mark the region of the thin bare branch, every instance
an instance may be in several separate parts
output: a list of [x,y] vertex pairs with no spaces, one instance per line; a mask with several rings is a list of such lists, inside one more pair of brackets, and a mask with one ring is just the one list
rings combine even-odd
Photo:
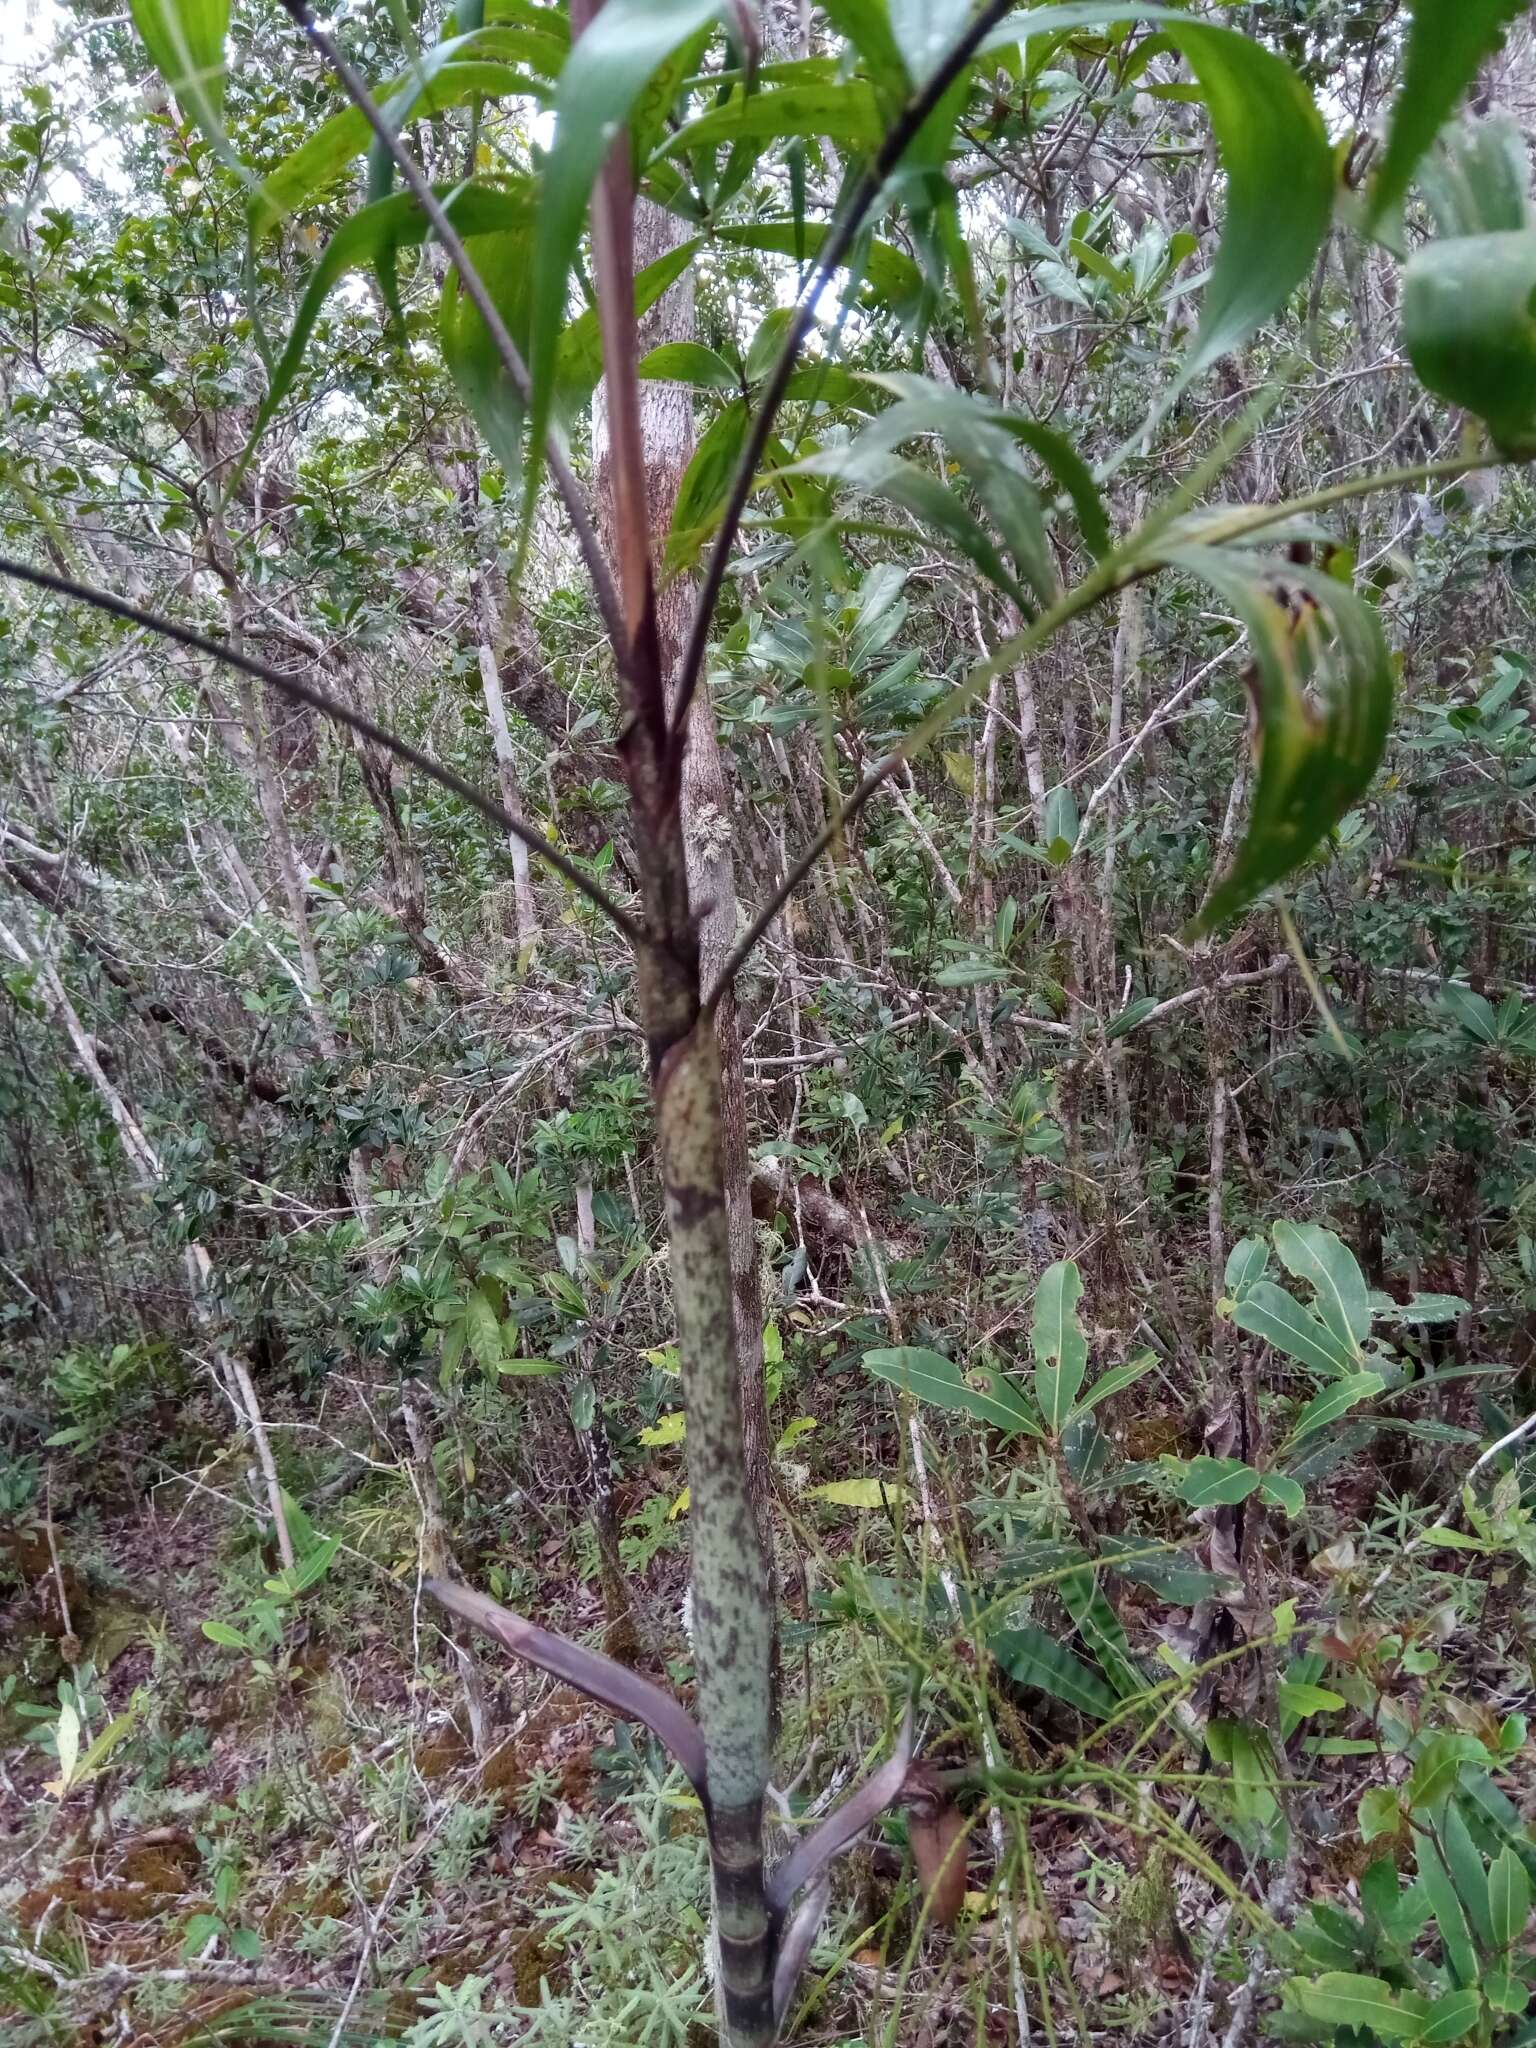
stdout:
[[435,759],[325,691],[202,634],[113,595],[25,563],[0,556],[0,576],[16,578],[63,597],[85,603],[169,639],[271,686],[288,698],[306,704],[401,759],[460,798],[501,829],[518,838],[606,916],[632,944],[645,943],[643,927],[559,849],[523,823],[512,818],[500,803]]

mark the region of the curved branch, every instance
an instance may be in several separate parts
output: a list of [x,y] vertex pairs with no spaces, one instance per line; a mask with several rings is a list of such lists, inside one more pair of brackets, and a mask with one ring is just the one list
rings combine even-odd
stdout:
[[811,1834],[800,1841],[787,1859],[773,1870],[768,1880],[768,1901],[776,1914],[782,1915],[799,1891],[814,1880],[820,1872],[893,1802],[905,1781],[914,1746],[914,1717],[909,1706],[904,1716],[891,1757],[875,1771]]
[[893,170],[990,29],[1010,12],[1017,0],[989,0],[931,74],[915,92],[893,124],[842,215],[829,231],[796,309],[758,407],[732,483],[703,580],[677,682],[670,729],[674,744],[685,734],[690,707],[703,670],[709,633],[739,526],[763,452],[826,283],[838,267]]
[[534,830],[512,816],[496,801],[448,767],[320,688],[283,673],[231,647],[113,595],[10,558],[0,557],[0,576],[18,579],[66,598],[80,601],[169,639],[271,686],[289,699],[302,702],[396,756],[460,798],[495,825],[521,841],[607,917],[635,946],[646,942],[643,927],[570,859]]
[[704,1745],[701,1730],[678,1701],[656,1684],[605,1656],[553,1634],[463,1584],[438,1578],[427,1578],[423,1589],[452,1613],[495,1638],[513,1653],[568,1683],[621,1717],[645,1725],[673,1756],[708,1809]]

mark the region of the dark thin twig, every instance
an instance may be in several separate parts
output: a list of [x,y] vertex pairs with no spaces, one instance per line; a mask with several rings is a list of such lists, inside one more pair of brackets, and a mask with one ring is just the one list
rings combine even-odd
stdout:
[[[495,304],[442,205],[398,136],[394,134],[354,68],[315,20],[308,0],[281,0],[286,11],[337,76],[347,94],[391,156],[405,184],[421,207],[485,326],[502,365],[526,407],[531,405],[531,375]],[[628,641],[612,576],[579,484],[553,434],[546,443],[546,459],[571,523],[608,637],[620,662],[624,660]]]
[[0,576],[16,578],[63,597],[83,602],[227,665],[316,710],[401,759],[461,799],[494,824],[520,840],[608,918],[634,946],[646,943],[644,928],[577,865],[537,832],[512,817],[501,804],[451,769],[320,688],[279,671],[231,647],[117,597],[25,563],[0,556]]
[[722,966],[717,979],[703,999],[703,1014],[711,1014],[785,905],[824,854],[906,756],[898,751],[876,762],[818,835],[810,842],[780,883],[773,889]]
[[752,423],[708,561],[677,682],[672,721],[674,740],[685,731],[690,707],[702,674],[709,634],[742,517],[758,467],[824,287],[859,231],[897,164],[988,31],[1010,12],[1017,0],[990,0],[899,114],[840,219],[831,227],[800,299]]

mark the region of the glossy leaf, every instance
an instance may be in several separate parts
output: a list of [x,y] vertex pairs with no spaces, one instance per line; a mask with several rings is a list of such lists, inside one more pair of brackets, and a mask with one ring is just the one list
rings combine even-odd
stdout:
[[[350,105],[330,117],[271,173],[258,188],[251,205],[252,230],[260,236],[269,233],[293,212],[325,192],[367,148],[372,129],[360,110]],[[545,97],[543,83],[504,64],[482,58],[444,64],[409,104],[405,119],[462,105],[476,98]],[[397,79],[380,90],[394,93],[403,81]]]
[[1077,1400],[1073,1412],[1074,1416],[1086,1414],[1103,1402],[1141,1379],[1157,1362],[1156,1353],[1147,1350],[1121,1365],[1106,1372]]
[[222,150],[225,73],[224,47],[229,27],[230,0],[131,0],[132,19],[151,57],[186,116],[194,120],[215,147]]
[[1450,2044],[1463,2041],[1475,2030],[1481,2011],[1481,2004],[1477,1990],[1469,1988],[1446,1992],[1433,2002],[1415,2039],[1426,2048],[1432,2048],[1432,2044]]
[[1433,1838],[1421,1832],[1417,1838],[1419,1881],[1425,1889],[1444,1947],[1446,1959],[1458,1982],[1463,1985],[1475,1984],[1478,1973],[1477,1957],[1465,1908],[1449,1871]]
[[1536,228],[1434,241],[1415,252],[1403,278],[1402,319],[1404,344],[1418,378],[1433,392],[1484,419],[1498,447],[1510,453],[1527,453],[1536,440]]
[[1125,1630],[1094,1571],[1085,1570],[1062,1577],[1057,1589],[1084,1646],[1090,1651],[1122,1699],[1138,1697],[1148,1689],[1148,1679],[1135,1662]]
[[920,1347],[896,1347],[865,1352],[863,1366],[875,1377],[931,1405],[966,1414],[1011,1434],[1040,1435],[1039,1423],[1025,1399],[1001,1374],[980,1371],[964,1377],[958,1365],[936,1352]]
[[1318,108],[1290,66],[1257,41],[1232,30],[1202,23],[1166,7],[1128,5],[1125,0],[1097,0],[1097,4],[1048,6],[1009,17],[982,41],[985,50],[1030,37],[1128,19],[1157,22],[1183,53],[1199,81],[1227,182],[1226,214],[1221,241],[1204,295],[1200,324],[1175,390],[1248,339],[1306,277],[1331,221],[1335,184],[1333,156]]
[[1115,1712],[1121,1703],[1118,1695],[1097,1672],[1061,1644],[1057,1637],[1037,1625],[1028,1623],[994,1633],[988,1640],[989,1650],[1000,1666],[1017,1683],[1040,1690],[1091,1717],[1103,1720]]
[[1329,1972],[1299,1985],[1299,1999],[1307,2015],[1328,2025],[1371,2033],[1386,2041],[1411,2039],[1419,2033],[1423,2021],[1418,2009],[1409,2007],[1384,1979],[1345,1972]]
[[[1246,829],[1235,859],[1189,926],[1187,937],[1200,936],[1227,922],[1302,862],[1368,787],[1381,758],[1389,730],[1393,697],[1392,668],[1376,609],[1334,579],[1315,571],[1287,567],[1286,585],[1302,589],[1308,608],[1298,620],[1268,592],[1249,567],[1217,549],[1179,546],[1168,557],[1210,583],[1246,622],[1252,654],[1258,733],[1258,768]],[[1322,645],[1314,629],[1319,620],[1331,637]]]
[[678,157],[723,144],[771,142],[796,136],[823,138],[849,149],[872,149],[883,139],[885,124],[872,90],[858,79],[845,83],[797,84],[749,94],[737,91],[724,103],[686,123],[665,142],[664,155]]
[[[530,441],[534,451],[541,450],[554,403],[559,334],[566,314],[570,277],[592,190],[605,155],[656,71],[676,48],[718,16],[719,0],[609,0],[575,43],[561,73],[555,93],[556,131],[543,176],[532,266],[529,358],[533,389]],[[529,465],[526,490],[531,494],[537,479],[538,454]]]
[[1524,9],[1524,0],[1410,0],[1411,23],[1407,38],[1400,88],[1391,114],[1386,143],[1371,189],[1366,223],[1373,226],[1400,206],[1415,170],[1482,63],[1501,41],[1506,24]]
[[714,350],[697,342],[681,341],[661,345],[649,351],[638,364],[641,379],[684,383],[696,389],[735,393],[740,387],[740,380],[729,364]]
[[1059,1435],[1076,1404],[1087,1367],[1087,1340],[1076,1310],[1083,1291],[1082,1275],[1074,1260],[1053,1262],[1042,1274],[1035,1297],[1031,1341],[1036,1361],[1035,1392],[1041,1413],[1051,1434]]
[[1237,1327],[1267,1342],[1309,1368],[1333,1378],[1347,1376],[1358,1370],[1359,1357],[1356,1347],[1343,1345],[1323,1323],[1284,1289],[1265,1279],[1252,1281],[1234,1305],[1231,1318]]
[[1353,1374],[1326,1387],[1310,1400],[1302,1410],[1287,1440],[1287,1449],[1299,1443],[1306,1437],[1338,1420],[1356,1406],[1382,1392],[1385,1384],[1380,1374],[1368,1371]]
[[1525,1865],[1512,1847],[1505,1845],[1488,1873],[1488,1899],[1491,1937],[1497,1948],[1508,1949],[1523,1937],[1531,1913],[1532,1897],[1531,1879]]
[[1318,1316],[1343,1347],[1354,1350],[1370,1333],[1371,1313],[1365,1281],[1355,1257],[1336,1233],[1314,1224],[1297,1224],[1277,1220],[1272,1231],[1274,1246],[1287,1270],[1312,1288]]
[[1181,1499],[1193,1510],[1235,1504],[1247,1498],[1260,1484],[1260,1474],[1240,1459],[1199,1456],[1190,1461],[1180,1478],[1178,1488]]
[[1238,1241],[1229,1252],[1224,1269],[1224,1285],[1227,1295],[1237,1300],[1265,1275],[1269,1261],[1269,1247],[1262,1236],[1250,1236]]
[[[491,334],[477,308],[462,287],[457,271],[451,271],[444,280],[439,309],[439,338],[443,358],[464,403],[509,479],[520,475],[524,459],[523,433],[525,412],[522,396],[509,376]],[[522,345],[528,332],[530,225],[514,231],[465,239],[465,253],[482,280],[515,343]]]
[[[306,287],[287,344],[275,368],[246,449],[236,470],[239,475],[294,383],[318,317],[335,285],[348,273],[377,263],[383,251],[418,245],[427,239],[431,230],[413,195],[403,193],[363,208],[347,220],[328,243]],[[524,230],[532,219],[532,199],[527,191],[499,191],[471,183],[436,191],[453,225],[466,237]]]

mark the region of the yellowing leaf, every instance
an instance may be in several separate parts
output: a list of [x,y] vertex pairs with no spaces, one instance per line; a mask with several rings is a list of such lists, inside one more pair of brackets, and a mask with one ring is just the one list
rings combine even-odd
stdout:
[[663,1414],[654,1425],[640,1432],[640,1443],[650,1447],[662,1447],[678,1444],[684,1440],[686,1433],[686,1417],[681,1409]]
[[908,1490],[898,1483],[873,1477],[825,1483],[808,1489],[808,1497],[824,1501],[831,1505],[862,1509],[876,1509],[904,1504]]

